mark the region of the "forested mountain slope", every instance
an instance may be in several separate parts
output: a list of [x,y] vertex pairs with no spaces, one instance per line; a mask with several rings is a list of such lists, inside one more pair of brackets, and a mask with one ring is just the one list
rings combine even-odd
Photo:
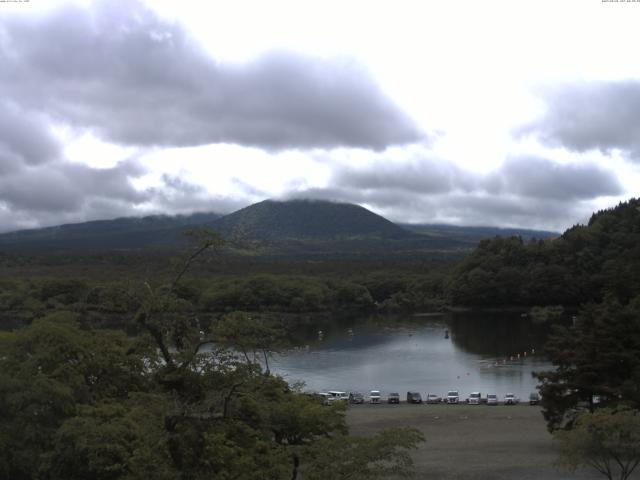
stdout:
[[251,239],[284,241],[288,239],[343,239],[363,237],[392,238],[398,239],[411,237],[412,234],[386,219],[358,205],[314,200],[293,200],[285,201],[265,200],[230,214],[212,223],[211,226],[226,237]]
[[640,199],[632,199],[615,207],[594,213],[587,225],[577,225],[569,229],[557,239],[523,241],[520,237],[498,238],[482,241],[474,252],[465,259],[452,274],[450,281],[450,291],[452,303],[462,305],[522,305],[559,304],[576,306],[588,302],[598,302],[609,294],[624,303],[640,292]]

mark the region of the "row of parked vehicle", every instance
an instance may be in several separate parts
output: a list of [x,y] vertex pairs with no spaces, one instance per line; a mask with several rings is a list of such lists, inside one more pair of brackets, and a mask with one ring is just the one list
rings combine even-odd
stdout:
[[[406,399],[407,403],[419,404],[423,403],[432,404],[437,404],[441,403],[450,404],[456,404],[461,403],[459,392],[453,390],[448,392],[446,396],[442,397],[437,394],[431,393],[427,393],[423,401],[421,393],[413,391],[407,392]],[[329,405],[336,401],[347,401],[352,404],[363,404],[366,400],[364,395],[359,392],[352,392],[350,393],[339,391],[324,392],[319,394],[325,405]],[[483,397],[480,392],[473,392],[466,398],[465,403],[472,405],[486,404],[489,405],[498,405],[500,402],[497,394],[490,393]],[[379,390],[372,390],[368,396],[368,402],[374,404],[382,403],[383,399]],[[507,393],[503,398],[502,403],[505,405],[514,405],[519,403],[520,399],[512,393]],[[390,404],[396,404],[400,403],[400,394],[396,392],[392,392],[387,395],[386,402]],[[529,395],[529,405],[535,405],[539,403],[540,397],[538,393],[534,392]]]

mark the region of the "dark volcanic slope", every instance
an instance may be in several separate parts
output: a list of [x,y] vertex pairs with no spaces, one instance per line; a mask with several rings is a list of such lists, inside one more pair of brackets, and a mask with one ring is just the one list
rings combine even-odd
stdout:
[[211,222],[221,216],[215,213],[195,213],[197,214],[175,216],[157,215],[142,217],[131,217],[63,225],[37,229],[16,231],[0,235],[0,249],[24,249],[33,250],[66,249],[97,250],[142,248],[154,245],[183,245],[181,230],[187,227]]
[[280,243],[292,240],[332,240],[383,239],[404,239],[413,237],[414,235],[382,217],[362,207],[350,204],[311,200],[300,200],[280,201],[266,200],[223,217],[212,223],[211,227],[227,237]]

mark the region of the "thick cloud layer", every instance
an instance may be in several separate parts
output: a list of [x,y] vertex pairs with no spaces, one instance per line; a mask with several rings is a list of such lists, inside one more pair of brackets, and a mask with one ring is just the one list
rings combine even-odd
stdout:
[[133,181],[146,173],[135,159],[102,170],[66,160],[59,127],[73,135],[89,133],[103,141],[140,147],[141,152],[157,146],[193,146],[214,143],[234,143],[270,150],[345,147],[383,150],[390,145],[425,141],[425,137],[406,114],[399,110],[360,66],[346,60],[326,60],[282,52],[272,53],[245,64],[223,64],[214,60],[192,41],[180,25],[163,20],[138,1],[104,1],[85,7],[69,5],[45,14],[16,14],[0,20],[0,231],[67,222],[151,212],[182,213],[199,209],[228,212],[252,202],[257,192],[246,191],[244,198],[234,199],[209,193],[204,188],[164,175],[161,186],[144,190],[135,188]]
[[305,57],[287,52],[272,53],[245,64],[228,64],[216,62],[194,43],[180,26],[163,20],[136,1],[103,1],[86,9],[69,6],[43,18],[15,17],[4,21],[0,53],[3,63],[0,80],[3,91],[27,109],[46,112],[58,121],[94,131],[106,140],[122,144],[149,146],[189,146],[216,143],[231,143],[273,149],[350,146],[380,150],[392,145],[423,141],[425,137],[409,117],[397,108],[363,69],[352,62]]
[[[240,194],[233,198],[213,194],[176,176],[163,175],[160,186],[142,189],[133,185],[147,173],[134,158],[110,168],[97,169],[65,159],[63,138],[88,134],[104,142],[139,147],[131,150],[143,155],[156,147],[184,147],[226,142],[271,151],[275,157],[284,150],[297,149],[328,158],[322,165],[333,169],[328,188],[305,189],[314,179],[291,180],[291,195],[341,200],[363,204],[395,220],[521,226],[563,229],[568,219],[585,218],[592,210],[595,199],[624,193],[614,172],[590,163],[561,164],[541,157],[511,157],[498,169],[487,174],[477,174],[427,154],[423,148],[386,150],[391,146],[426,142],[425,134],[386,95],[362,67],[348,60],[312,58],[285,52],[273,52],[243,64],[218,63],[190,38],[180,25],[163,20],[138,1],[101,1],[86,7],[70,6],[44,14],[13,15],[0,19],[0,231],[151,212],[182,213],[198,210],[229,212],[270,195],[266,191],[239,178],[230,179]],[[578,151],[619,149],[635,159],[640,158],[640,82],[596,83],[555,90],[547,95],[548,109],[544,117],[518,132],[537,136],[545,143]],[[372,160],[366,169],[346,165],[352,148],[358,148],[358,160]]]
[[634,161],[640,161],[640,81],[617,81],[615,82],[598,82],[576,85],[568,85],[548,91],[544,95],[547,111],[541,119],[519,130],[517,134],[532,134],[540,138],[543,143],[553,146],[562,146],[568,149],[580,152],[596,149],[608,154],[611,150],[618,149]]

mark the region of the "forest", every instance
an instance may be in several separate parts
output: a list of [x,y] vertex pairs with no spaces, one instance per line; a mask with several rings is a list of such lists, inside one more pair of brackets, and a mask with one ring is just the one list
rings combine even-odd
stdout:
[[141,252],[115,252],[98,255],[0,254],[0,352],[0,478],[17,480],[35,478],[60,479],[225,478],[322,478],[339,467],[353,478],[379,478],[411,471],[410,451],[424,438],[414,429],[389,430],[371,438],[348,436],[342,404],[324,408],[319,400],[273,375],[256,359],[288,346],[297,323],[314,321],[315,316],[342,313],[434,312],[455,308],[515,308],[553,322],[558,311],[576,311],[573,325],[558,322],[546,350],[557,370],[539,373],[544,414],[550,431],[566,430],[580,424],[580,415],[600,407],[640,409],[640,200],[634,198],[611,209],[594,213],[587,225],[574,226],[555,239],[523,241],[520,237],[486,239],[467,255],[349,255],[339,258],[233,256],[219,252],[225,240],[213,232],[201,232],[187,252],[174,258]]

